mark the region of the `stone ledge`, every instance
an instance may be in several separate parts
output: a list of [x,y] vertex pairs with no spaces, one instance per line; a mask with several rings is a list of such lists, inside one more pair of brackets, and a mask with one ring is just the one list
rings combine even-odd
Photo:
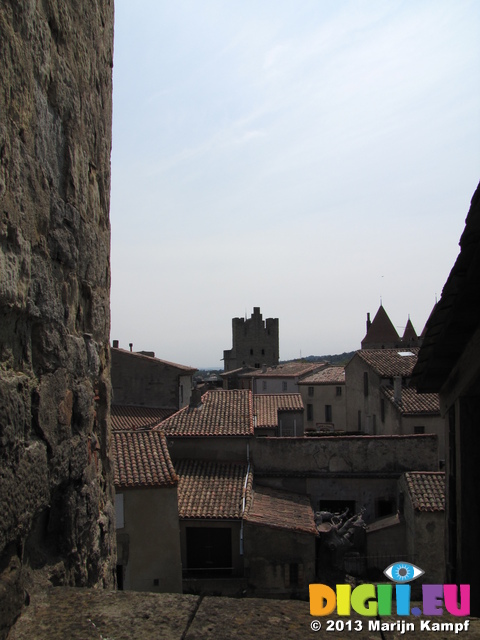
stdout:
[[[400,620],[414,622],[416,631],[403,633],[400,629],[370,630],[368,622],[375,619],[358,617],[363,625],[363,631],[348,630],[327,632],[325,619],[320,619],[323,628],[317,634],[310,629],[311,620],[308,603],[294,600],[240,599],[173,594],[163,594],[54,587],[33,595],[28,606],[10,632],[7,640],[236,640],[251,638],[257,640],[292,640],[308,638],[340,638],[344,640],[395,640],[401,637],[411,640],[430,637],[432,632],[420,631],[421,618],[392,616],[381,620],[390,624]],[[470,619],[470,626],[464,637],[474,640],[480,638],[480,619]],[[452,632],[434,632],[435,640],[445,640],[459,636]],[[464,622],[463,618],[445,615],[433,620],[437,622]],[[327,619],[339,620],[335,614]]]

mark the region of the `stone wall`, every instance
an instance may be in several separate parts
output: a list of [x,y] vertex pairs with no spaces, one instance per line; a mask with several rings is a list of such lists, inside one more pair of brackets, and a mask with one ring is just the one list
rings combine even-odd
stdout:
[[109,339],[110,237],[109,211],[113,44],[113,0],[0,0],[0,281],[0,638],[19,611],[30,585],[41,578],[61,585],[113,585],[114,547],[114,519],[112,473],[109,461]]
[[289,473],[313,475],[330,474],[372,474],[399,473],[413,470],[436,471],[438,467],[438,440],[436,435],[413,435],[409,436],[342,436],[299,438],[260,438],[252,440],[250,453],[256,473],[288,475]]

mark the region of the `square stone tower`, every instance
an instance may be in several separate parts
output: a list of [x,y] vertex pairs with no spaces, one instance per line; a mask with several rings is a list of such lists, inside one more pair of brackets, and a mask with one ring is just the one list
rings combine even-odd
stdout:
[[254,307],[252,316],[248,318],[232,318],[232,349],[224,351],[224,371],[229,371],[246,366],[258,368],[264,365],[271,366],[278,364],[279,358],[279,318],[267,318],[264,322],[259,307]]

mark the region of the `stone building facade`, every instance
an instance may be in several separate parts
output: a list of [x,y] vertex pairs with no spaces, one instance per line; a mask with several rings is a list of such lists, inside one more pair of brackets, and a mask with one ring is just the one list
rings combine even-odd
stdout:
[[113,0],[100,0],[93,4],[69,0],[38,3],[0,0],[0,14],[0,350],[0,639],[23,605],[25,591],[38,579],[73,585],[113,585],[115,548],[113,479],[109,457],[110,356],[109,351],[110,230],[109,215],[113,49]]
[[252,316],[248,318],[232,318],[232,349],[224,351],[224,370],[228,371],[247,366],[259,368],[263,365],[272,366],[278,364],[279,358],[279,323],[278,318],[268,318],[264,321],[259,307],[254,307]]
[[154,352],[131,352],[118,347],[118,343],[114,341],[115,346],[111,350],[112,404],[117,405],[132,405],[144,407],[164,407],[176,410],[188,405],[192,393],[194,368],[165,361],[155,357]]

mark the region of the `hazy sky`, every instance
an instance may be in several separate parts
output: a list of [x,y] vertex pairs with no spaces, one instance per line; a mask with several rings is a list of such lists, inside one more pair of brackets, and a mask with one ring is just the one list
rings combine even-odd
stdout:
[[223,350],[232,347],[231,320],[260,306],[264,317],[279,317],[281,359],[360,349],[367,311],[375,315],[381,300],[400,334],[409,316],[420,333],[454,263],[469,204],[480,177],[480,2],[476,0],[191,0],[116,0],[111,216],[112,232],[112,338],[119,339],[121,347],[156,351],[156,357],[196,367],[223,367]]

